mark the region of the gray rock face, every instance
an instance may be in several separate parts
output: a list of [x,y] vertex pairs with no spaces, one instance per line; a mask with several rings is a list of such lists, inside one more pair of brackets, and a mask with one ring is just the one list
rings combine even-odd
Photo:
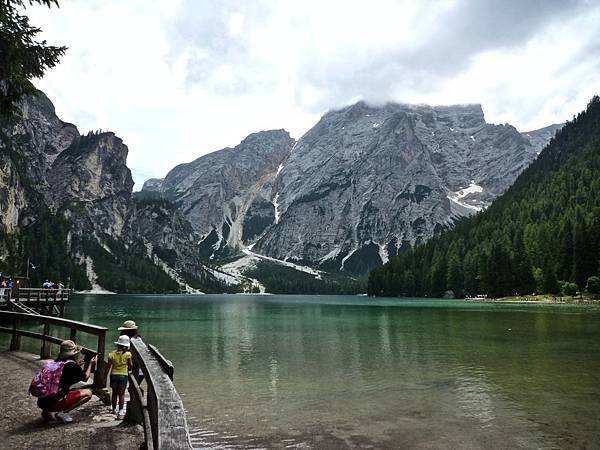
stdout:
[[163,181],[163,179],[151,178],[153,179],[148,179],[144,184],[142,188],[142,190],[149,192],[159,192]]
[[0,158],[0,233],[12,233],[17,230],[21,217],[22,213],[28,205],[28,197],[25,188],[21,182],[18,171],[13,162],[10,158]]
[[[82,137],[73,125],[65,123],[56,117],[54,107],[43,93],[35,97],[27,98],[22,105],[23,115],[0,123],[2,154],[0,161],[0,231],[18,233],[20,229],[36,221],[42,211],[48,210],[67,219],[69,226],[69,237],[64,244],[76,264],[89,259],[83,242],[91,240],[110,254],[110,242],[116,242],[130,249],[143,249],[134,257],[147,258],[183,284],[192,279],[196,285],[214,281],[201,263],[196,246],[199,238],[187,220],[172,206],[153,201],[137,202],[132,198],[133,181],[126,163],[128,148],[114,133],[92,133]],[[5,246],[0,233],[0,260],[7,257],[9,249]]]
[[3,212],[0,216],[0,228],[8,232],[15,232],[21,223],[34,220],[28,209],[28,205],[39,203],[49,203],[52,195],[45,176],[58,154],[70,145],[79,134],[75,126],[62,121],[56,116],[54,106],[41,91],[38,96],[29,98],[21,104],[21,117],[0,120],[0,131],[2,135],[0,142],[0,205]]
[[47,179],[52,191],[51,202],[56,210],[75,204],[86,209],[87,213],[84,217],[92,218],[92,231],[97,232],[97,236],[105,235],[119,239],[122,234],[122,228],[129,211],[133,182],[130,171],[126,165],[128,150],[120,138],[109,132],[76,137],[68,148],[59,153],[47,174]]
[[205,256],[220,257],[225,247],[237,252],[243,246],[253,245],[253,251],[270,257],[329,269],[363,273],[401,251],[453,226],[458,218],[475,213],[505,191],[534,158],[560,126],[555,125],[527,133],[520,133],[510,125],[486,124],[480,105],[434,107],[392,104],[376,108],[360,102],[341,110],[329,112],[295,144],[283,130],[251,135],[235,149],[224,149],[173,169],[158,186],[159,180],[149,180],[144,187],[145,191],[159,191],[174,200],[202,237],[201,251]]
[[521,134],[528,139],[532,145],[536,153],[539,154],[542,150],[549,142],[554,136],[557,130],[563,126],[561,125],[552,125],[536,130],[525,132]]
[[[275,178],[278,168],[289,154],[294,141],[285,130],[273,130],[252,134],[246,138],[235,148],[226,148],[201,157],[191,163],[178,165],[168,173],[162,182],[159,189],[167,198],[174,201],[200,235],[203,242],[201,250],[205,257],[213,257],[227,248],[237,252],[243,233],[243,222],[247,215],[257,217],[265,212],[259,212],[260,205],[270,204],[271,181]],[[156,181],[144,183],[143,191],[156,191]]]
[[201,260],[197,245],[198,237],[188,221],[174,205],[166,201],[149,201],[139,200],[134,202],[129,209],[123,230],[123,240],[130,244],[141,240],[147,251],[148,256],[160,265],[167,265],[166,270],[173,269],[183,282],[187,282],[190,275],[196,279],[206,282],[210,282],[211,275],[207,271]]
[[349,107],[326,114],[321,121],[300,139],[273,184],[272,199],[277,198],[277,223],[272,224],[255,244],[254,251],[280,259],[298,261],[311,265],[362,273],[408,247],[416,244],[451,226],[462,216],[472,214],[488,204],[510,186],[518,175],[536,156],[541,146],[558,127],[550,127],[542,132],[529,133],[533,138],[520,134],[513,126],[486,124],[480,105],[437,107],[391,104],[374,108],[362,102]]

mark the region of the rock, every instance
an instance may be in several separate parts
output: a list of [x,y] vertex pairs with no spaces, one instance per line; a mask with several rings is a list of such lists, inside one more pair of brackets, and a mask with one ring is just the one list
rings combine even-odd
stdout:
[[462,216],[473,214],[504,192],[535,157],[540,147],[558,127],[549,127],[543,132],[534,132],[534,143],[511,126],[486,124],[480,105],[469,105],[438,107],[391,104],[376,108],[360,102],[346,108],[328,113],[300,139],[273,185],[272,198],[277,197],[280,220],[269,227],[254,247],[254,251],[280,259],[299,261],[308,264],[360,273],[380,264],[403,249],[424,241],[452,226]]
[[174,201],[202,238],[200,250],[204,257],[212,259],[239,253],[240,248],[254,244],[253,251],[277,259],[361,274],[407,248],[411,247],[454,225],[458,219],[481,210],[509,187],[560,126],[556,125],[522,134],[510,125],[486,124],[481,105],[440,106],[388,104],[379,108],[360,102],[344,109],[329,112],[295,144],[283,130],[259,133],[250,136],[234,149],[224,149],[201,157],[191,163],[177,166],[162,180],[148,180],[143,191],[158,191]]
[[[96,281],[100,278],[117,280],[125,277],[122,256],[135,259],[139,274],[144,273],[143,266],[156,266],[179,284],[182,289],[193,291],[207,287],[210,291],[221,290],[221,283],[208,272],[200,260],[196,247],[200,239],[184,216],[171,205],[162,205],[161,199],[147,199],[142,204],[134,199],[132,193],[133,183],[130,171],[126,164],[128,149],[121,139],[111,132],[92,132],[82,137],[73,125],[61,121],[56,115],[53,105],[43,93],[26,98],[21,105],[22,116],[0,122],[0,128],[6,137],[1,141],[3,156],[0,160],[0,203],[3,213],[0,217],[0,231],[13,233],[19,240],[19,233],[48,214],[65,219],[69,231],[63,242],[55,242],[63,236],[55,233],[52,242],[37,242],[39,246],[51,248],[55,255],[57,246],[62,246],[72,260],[73,267],[83,267],[92,286],[99,290],[104,290]],[[7,259],[18,245],[0,236],[0,260]],[[100,268],[94,259],[100,257],[104,260]],[[120,250],[121,258],[112,254],[116,247]],[[73,273],[63,273],[64,280]],[[151,278],[146,285],[153,286]],[[64,261],[62,267],[70,267]]]
[[[288,156],[294,143],[288,132],[281,130],[272,130],[251,134],[234,148],[226,148],[203,156],[190,163],[178,165],[167,174],[160,186],[159,190],[167,198],[175,202],[205,243],[201,250],[205,256],[209,258],[219,254],[223,255],[225,250],[239,251],[246,216],[249,210],[252,217],[261,216],[264,222],[265,212],[258,212],[259,205],[270,204],[271,183],[280,165]],[[154,179],[150,184],[146,182],[142,191],[157,191],[157,183]]]

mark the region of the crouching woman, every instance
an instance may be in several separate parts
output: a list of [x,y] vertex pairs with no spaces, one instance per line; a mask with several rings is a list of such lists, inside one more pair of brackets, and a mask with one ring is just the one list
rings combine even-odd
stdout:
[[92,358],[84,370],[79,364],[77,356],[82,348],[70,340],[61,342],[59,354],[55,362],[63,364],[55,365],[58,367],[62,366],[62,370],[59,383],[58,392],[51,395],[39,398],[37,402],[38,406],[42,409],[42,416],[45,421],[59,420],[65,423],[70,423],[74,419],[67,413],[78,407],[90,400],[92,396],[92,391],[88,389],[70,390],[71,385],[82,381],[84,382],[89,379],[91,371],[95,366],[97,361],[97,357]]

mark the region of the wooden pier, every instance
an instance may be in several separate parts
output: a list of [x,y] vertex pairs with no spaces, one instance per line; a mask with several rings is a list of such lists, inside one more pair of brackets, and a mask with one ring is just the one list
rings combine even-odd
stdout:
[[70,289],[25,288],[16,287],[12,289],[5,289],[0,298],[0,310],[12,311],[30,314],[37,314],[51,316],[64,317],[64,313],[65,307],[69,300]]

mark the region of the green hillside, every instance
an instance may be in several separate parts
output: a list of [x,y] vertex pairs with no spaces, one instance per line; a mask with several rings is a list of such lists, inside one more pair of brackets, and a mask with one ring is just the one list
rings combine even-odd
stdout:
[[485,211],[463,221],[453,230],[434,238],[428,242],[396,257],[383,266],[372,271],[369,277],[368,290],[371,295],[441,296],[451,290],[456,296],[483,294],[501,296],[536,292],[547,293],[571,292],[585,289],[589,278],[593,277],[590,286],[596,286],[600,256],[600,98],[596,96],[589,103],[587,109],[565,125],[539,156],[520,176],[511,188]]

